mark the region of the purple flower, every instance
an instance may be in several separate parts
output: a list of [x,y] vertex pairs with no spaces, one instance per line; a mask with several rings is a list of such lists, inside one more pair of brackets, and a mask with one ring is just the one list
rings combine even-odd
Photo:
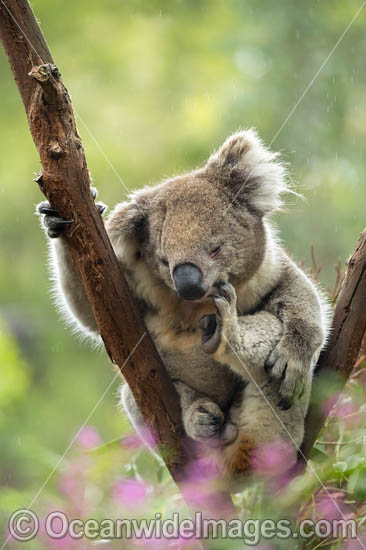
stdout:
[[126,478],[118,481],[115,485],[113,489],[113,497],[116,501],[125,506],[131,506],[138,507],[142,505],[146,500],[148,494],[149,486],[142,481],[130,478]]
[[214,481],[220,478],[223,471],[221,463],[218,455],[212,453],[197,459],[191,461],[186,468],[185,473],[185,481],[187,482],[198,483]]
[[184,537],[180,536],[180,537],[174,540],[170,541],[169,547],[170,549],[179,550],[188,550],[192,549],[193,550],[198,548],[197,544],[196,539],[194,536]]
[[360,533],[358,533],[358,538],[356,539],[350,539],[345,540],[342,546],[342,550],[364,550],[366,546],[366,535],[364,532],[363,535]]
[[346,423],[348,420],[346,417],[356,412],[357,408],[351,397],[344,393],[338,392],[329,398],[322,407],[323,411],[328,415],[334,418],[342,419],[346,419]]
[[256,448],[252,456],[251,464],[254,471],[261,476],[268,477],[276,477],[286,473],[295,463],[296,459],[295,450],[293,446],[288,442],[284,440],[279,440],[262,445]]
[[220,459],[217,452],[210,452],[200,458],[192,461],[188,464],[185,470],[184,481],[182,485],[182,492],[185,499],[195,508],[208,510],[215,512],[225,514],[220,496],[219,482],[222,476],[223,471]]
[[345,495],[341,492],[336,492],[332,491],[327,493],[322,491],[318,493],[315,499],[315,513],[317,520],[324,519],[330,521],[343,519],[349,511],[346,506],[344,502]]
[[334,394],[326,398],[324,402],[320,405],[323,413],[325,416],[332,415],[332,412],[338,400],[341,396],[342,394],[339,392],[335,392]]
[[147,444],[148,445],[153,448],[156,448],[157,444],[157,439],[151,429],[146,426],[141,427],[143,428],[139,428],[140,434],[134,434],[134,433],[122,438],[121,443],[122,446],[127,449],[133,449],[140,448]]
[[83,427],[77,437],[78,444],[82,447],[86,449],[96,447],[101,444],[101,438],[97,430],[92,426]]

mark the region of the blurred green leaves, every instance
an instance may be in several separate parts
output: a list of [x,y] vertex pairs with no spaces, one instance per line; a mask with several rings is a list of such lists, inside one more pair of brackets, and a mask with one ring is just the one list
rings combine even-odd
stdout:
[[4,422],[7,408],[11,405],[14,405],[19,399],[24,399],[30,384],[29,375],[29,368],[25,361],[20,358],[19,349],[14,339],[5,330],[2,322],[0,320],[0,363],[1,367],[0,384],[0,423]]

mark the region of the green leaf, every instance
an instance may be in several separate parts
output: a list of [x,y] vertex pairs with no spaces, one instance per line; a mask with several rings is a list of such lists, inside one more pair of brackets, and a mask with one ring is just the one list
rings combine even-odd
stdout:
[[348,467],[346,462],[338,462],[334,464],[333,467],[336,472],[340,472],[343,473],[347,471]]
[[366,466],[361,466],[363,467],[356,469],[350,477],[348,484],[348,491],[353,494],[354,498],[357,502],[366,502]]
[[329,457],[328,453],[324,450],[323,446],[319,444],[315,444],[312,449],[310,455],[310,459],[316,462],[323,462],[328,459],[329,459]]

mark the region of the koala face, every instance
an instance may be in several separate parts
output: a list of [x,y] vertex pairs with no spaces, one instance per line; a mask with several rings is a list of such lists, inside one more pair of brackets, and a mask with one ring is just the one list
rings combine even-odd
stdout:
[[159,282],[175,292],[185,300],[203,300],[207,298],[218,281],[246,281],[252,277],[262,262],[266,245],[264,217],[280,206],[280,194],[287,189],[284,179],[282,166],[275,161],[276,155],[266,150],[253,131],[249,130],[234,135],[225,142],[218,152],[211,156],[204,167],[191,173],[171,179],[157,186],[144,189],[137,193],[131,203],[126,204],[120,216],[116,213],[110,224],[113,234],[126,233],[138,243],[138,253],[149,268],[149,272]]
[[259,267],[264,253],[265,240],[261,214],[250,211],[245,205],[236,201],[232,202],[232,196],[224,191],[204,173],[195,173],[172,180],[160,190],[156,198],[156,211],[151,211],[149,221],[149,239],[145,246],[144,257],[151,268],[164,282],[169,287],[177,291],[182,298],[188,300],[202,300],[210,294],[215,283],[221,280],[228,281],[236,278],[249,279]]

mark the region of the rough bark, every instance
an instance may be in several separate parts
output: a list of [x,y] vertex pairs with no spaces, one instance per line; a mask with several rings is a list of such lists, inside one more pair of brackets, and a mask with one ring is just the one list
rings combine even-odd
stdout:
[[[331,337],[325,350],[321,355],[316,370],[313,386],[313,395],[319,386],[323,386],[322,403],[332,392],[341,390],[351,373],[361,351],[366,329],[366,229],[361,234],[359,240],[350,260],[336,306],[333,318]],[[315,441],[326,419],[326,414],[319,401],[319,395],[315,395],[314,402],[309,409],[306,421],[304,442],[302,448],[303,456],[299,456],[301,460],[308,457]]]

